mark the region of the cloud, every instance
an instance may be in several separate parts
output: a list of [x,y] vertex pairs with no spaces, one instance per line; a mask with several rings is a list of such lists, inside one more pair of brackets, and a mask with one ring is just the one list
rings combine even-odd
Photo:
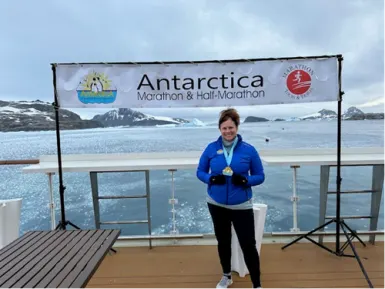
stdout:
[[365,88],[361,89],[356,88],[352,90],[344,97],[346,102],[351,102],[350,98],[358,101],[355,105],[359,108],[364,110],[367,108],[375,108],[379,110],[383,111],[384,101],[384,97],[383,93],[384,91],[384,87],[383,83],[376,83],[365,87]]
[[380,98],[378,98],[371,101],[366,102],[357,106],[360,108],[371,107],[382,105],[384,104],[384,98],[382,97]]
[[[356,105],[366,109],[378,99],[383,98],[384,62],[384,1],[350,0],[320,0],[272,1],[174,0],[166,1],[144,0],[140,1],[94,0],[41,1],[39,6],[29,0],[19,1],[5,0],[0,2],[0,94],[3,99],[25,100],[38,99],[51,102],[53,97],[51,62],[132,61],[156,61],[248,58],[334,54],[344,54],[343,73],[344,106]],[[336,108],[334,102],[293,106],[242,107],[238,109],[246,114],[251,113],[274,116],[281,116],[313,112],[323,108]],[[220,109],[194,109],[144,110],[153,114],[163,114],[177,117],[196,112],[205,117],[216,117]],[[75,110],[82,115],[90,115],[91,110]]]

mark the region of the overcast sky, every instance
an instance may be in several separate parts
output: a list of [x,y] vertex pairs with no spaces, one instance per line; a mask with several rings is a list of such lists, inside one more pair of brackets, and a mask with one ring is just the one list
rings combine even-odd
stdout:
[[[0,0],[0,100],[34,100],[53,101],[52,73],[50,63],[58,62],[149,61],[198,60],[295,56],[334,54],[342,53],[344,57],[343,72],[344,108],[354,105],[366,112],[383,111],[384,101],[384,0],[271,0],[267,1],[249,0],[228,1],[224,0],[139,0],[135,1],[93,0],[24,1],[12,0]],[[323,108],[336,109],[336,103],[248,107],[239,108],[243,118],[250,114],[263,117],[297,116],[313,113]],[[157,115],[190,118],[196,111],[198,118],[206,120],[216,118],[220,108],[197,109],[144,109],[140,111]],[[92,117],[97,111],[89,109],[71,109],[85,118]]]

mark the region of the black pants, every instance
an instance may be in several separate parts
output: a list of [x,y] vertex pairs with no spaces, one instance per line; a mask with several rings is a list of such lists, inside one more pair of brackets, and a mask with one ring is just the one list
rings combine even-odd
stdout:
[[215,235],[218,242],[218,250],[221,266],[222,264],[223,273],[231,273],[231,222],[233,225],[236,233],[244,256],[245,263],[250,274],[250,277],[254,287],[260,287],[260,268],[259,255],[256,246],[254,222],[254,214],[252,209],[242,210],[233,210],[225,208],[208,203],[208,207],[213,221]]

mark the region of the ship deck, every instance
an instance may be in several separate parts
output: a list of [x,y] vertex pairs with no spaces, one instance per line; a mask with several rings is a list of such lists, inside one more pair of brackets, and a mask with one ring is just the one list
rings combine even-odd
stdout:
[[[175,245],[173,246],[156,246],[151,249],[147,246],[116,247],[118,253],[108,254],[86,287],[104,287],[143,288],[169,288],[173,287],[186,288],[214,288],[221,275],[221,270],[215,245],[191,245],[187,246]],[[282,244],[263,244],[261,251],[261,270],[262,288],[299,288],[303,287],[310,288],[321,287],[325,288],[362,287],[369,287],[357,261],[353,258],[336,256],[313,244],[299,242],[281,251]],[[356,250],[374,287],[384,287],[384,241],[378,241],[373,245],[368,242],[366,248],[354,241]],[[235,272],[233,275],[234,283],[231,288],[251,288],[251,283],[248,275],[242,279]],[[334,251],[334,243],[323,243]],[[345,251],[346,254],[353,254],[349,246]]]

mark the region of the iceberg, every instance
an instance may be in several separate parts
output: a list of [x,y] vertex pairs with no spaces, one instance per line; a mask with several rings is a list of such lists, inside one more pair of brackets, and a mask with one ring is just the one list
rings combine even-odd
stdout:
[[206,124],[198,119],[194,118],[191,122],[187,123],[182,123],[177,126],[188,127],[201,127],[206,126]]

